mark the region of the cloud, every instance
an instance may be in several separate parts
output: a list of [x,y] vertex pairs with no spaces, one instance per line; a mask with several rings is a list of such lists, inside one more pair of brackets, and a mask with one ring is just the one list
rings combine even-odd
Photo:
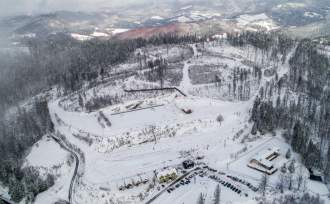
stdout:
[[195,0],[0,0],[0,16],[4,16],[22,14],[35,14],[46,13],[54,11],[64,10],[75,11],[85,11],[96,10],[100,8],[109,7],[113,7],[124,6],[132,4],[138,4],[162,2],[173,2],[178,3],[182,2],[197,1]]
[[122,1],[116,0],[60,0],[0,0],[0,15],[5,16],[9,15],[22,14],[27,14],[44,13],[61,10],[68,10],[72,11],[85,10],[83,11],[90,10],[94,10],[106,6],[111,5],[115,5],[121,2],[126,2],[123,0]]

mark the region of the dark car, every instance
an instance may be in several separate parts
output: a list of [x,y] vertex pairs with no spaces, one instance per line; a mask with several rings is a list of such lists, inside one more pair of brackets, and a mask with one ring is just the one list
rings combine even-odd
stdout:
[[182,164],[185,169],[190,169],[194,167],[195,163],[191,160],[185,160],[185,162],[184,160]]
[[216,169],[210,168],[209,167],[209,171],[216,173],[218,171]]

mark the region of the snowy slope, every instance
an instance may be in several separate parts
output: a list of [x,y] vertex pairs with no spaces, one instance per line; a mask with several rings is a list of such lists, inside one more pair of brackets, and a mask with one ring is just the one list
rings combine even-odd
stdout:
[[[234,93],[229,88],[233,80],[233,71],[239,67],[242,71],[252,72],[252,67],[249,62],[253,59],[259,64],[263,61],[256,56],[257,52],[247,52],[248,48],[235,48],[225,43],[210,42],[203,49],[202,45],[191,45],[194,55],[180,61],[185,65],[176,69],[182,69],[183,77],[178,87],[189,96],[185,97],[176,92],[161,93],[133,96],[125,96],[125,100],[115,105],[110,105],[98,110],[87,113],[78,108],[72,109],[66,107],[78,107],[77,100],[72,100],[60,98],[50,102],[49,107],[56,131],[64,135],[68,142],[79,148],[84,155],[79,180],[75,185],[73,203],[85,204],[96,203],[145,203],[164,188],[157,182],[152,181],[156,172],[168,167],[178,168],[179,175],[184,175],[180,169],[182,161],[189,158],[194,159],[201,157],[200,164],[209,166],[230,175],[234,175],[247,180],[254,185],[258,184],[263,174],[247,167],[249,160],[256,154],[266,148],[275,146],[280,148],[281,156],[276,161],[276,166],[288,161],[283,156],[289,147],[281,137],[279,132],[276,137],[269,136],[251,135],[250,112],[256,94],[260,85],[271,79],[265,77],[259,84],[253,76],[248,75],[245,84],[237,84],[243,87],[249,84],[250,93],[242,100]],[[206,194],[206,202],[211,202],[216,183],[206,177],[198,177],[195,183],[178,188],[170,194],[164,192],[153,203],[194,203],[200,193]],[[123,88],[127,89],[140,86],[157,86],[156,82],[145,81],[134,75],[85,91],[88,98],[99,96],[123,93]],[[47,166],[63,161],[65,154],[59,152],[59,157],[54,160],[45,162],[48,159],[39,155],[47,149],[51,149],[53,145],[46,142],[41,142],[38,148],[33,149],[28,159],[32,165],[41,163]],[[255,198],[258,194],[239,184],[244,192],[250,196],[239,195],[228,189],[222,189],[222,198],[224,202],[241,203],[256,203]],[[41,200],[55,196],[63,195],[69,184],[59,181],[57,185],[62,185],[62,191],[50,190],[39,196]],[[119,187],[142,180],[146,180],[146,184],[140,184],[125,190],[119,190]],[[111,126],[101,126],[99,110],[111,122]],[[323,185],[308,183],[307,189],[318,188],[322,194],[327,193]],[[132,70],[137,69],[138,65],[122,64],[117,70]],[[208,80],[208,76],[213,76],[218,73],[221,80],[221,85]],[[137,104],[146,109],[130,112],[122,113]],[[270,188],[273,188],[278,178],[278,173],[270,177]],[[224,119],[221,123],[216,120],[220,113]],[[158,55],[168,56],[166,50],[162,50]],[[146,70],[138,70],[135,75],[143,74]],[[285,67],[279,71],[283,74],[289,70]],[[191,110],[192,114],[187,114],[182,110]],[[148,57],[153,58],[152,48]],[[51,150],[55,154],[61,150]],[[272,65],[262,64],[266,68]],[[206,75],[206,80],[200,76]],[[67,170],[66,175],[71,175]]]
[[72,161],[70,157],[69,153],[64,150],[54,141],[50,137],[45,137],[34,145],[30,153],[26,159],[25,166],[32,166],[38,169],[42,176],[43,175],[50,174],[55,176],[55,185],[45,192],[38,195],[35,202],[36,204],[53,203],[59,200],[63,199],[63,200],[67,199],[68,191],[70,183],[70,178],[73,173],[73,168]]

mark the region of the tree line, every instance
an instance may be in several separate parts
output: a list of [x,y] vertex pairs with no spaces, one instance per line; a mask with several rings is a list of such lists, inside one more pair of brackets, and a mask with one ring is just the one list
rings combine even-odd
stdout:
[[[284,136],[292,146],[293,150],[301,154],[305,165],[309,168],[316,168],[324,172],[326,182],[330,181],[330,119],[330,63],[329,56],[322,54],[319,50],[319,44],[317,44],[310,39],[304,39],[296,42],[296,48],[292,56],[289,60],[289,73],[284,75],[279,78],[277,72],[274,78],[269,81],[259,89],[259,93],[255,100],[251,113],[251,120],[253,123],[252,134],[259,132],[262,134],[269,132],[274,132],[278,129],[284,129]],[[290,47],[283,44],[282,47]],[[268,45],[262,48],[267,49]],[[289,41],[284,41],[281,43],[286,43]]]
[[28,201],[34,201],[35,197],[37,194],[46,190],[54,184],[54,177],[51,175],[47,175],[46,179],[42,179],[39,175],[38,171],[32,167],[28,167],[22,168],[26,154],[33,144],[37,142],[43,136],[49,132],[53,131],[53,125],[49,115],[47,101],[39,100],[33,102],[32,107],[26,108],[20,108],[14,117],[7,119],[1,116],[0,125],[0,182],[4,185],[8,187],[10,196],[16,202],[20,202],[24,197]]

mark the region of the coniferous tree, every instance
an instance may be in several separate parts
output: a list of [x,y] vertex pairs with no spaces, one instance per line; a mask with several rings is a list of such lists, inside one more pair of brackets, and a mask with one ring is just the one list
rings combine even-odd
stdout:
[[262,194],[264,197],[265,195],[268,183],[268,176],[265,174],[263,174],[262,178],[259,184],[259,190]]
[[205,202],[204,197],[202,193],[201,192],[198,198],[197,203],[198,204],[204,204]]
[[288,169],[291,174],[295,173],[295,162],[296,161],[292,160],[289,165]]
[[214,194],[214,199],[213,203],[216,204],[220,204],[220,201],[221,191],[219,183],[216,187]]
[[292,150],[288,149],[285,155],[286,159],[290,159],[291,157],[291,151]]

